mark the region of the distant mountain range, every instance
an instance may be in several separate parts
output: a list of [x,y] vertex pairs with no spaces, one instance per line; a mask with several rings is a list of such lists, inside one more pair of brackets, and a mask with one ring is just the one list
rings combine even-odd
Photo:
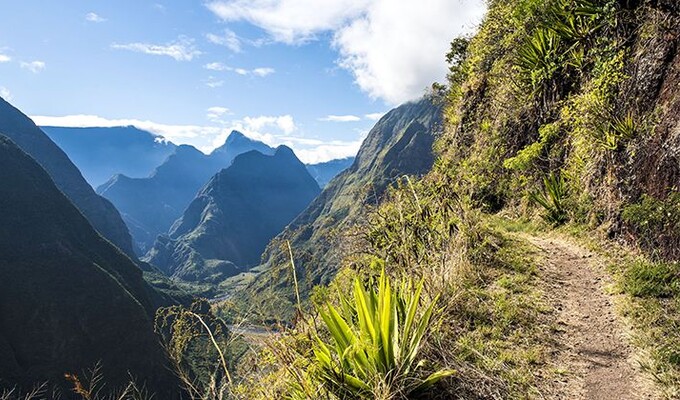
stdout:
[[156,167],[160,165],[175,151],[176,145],[152,133],[131,126],[123,127],[97,127],[79,128],[42,126],[41,128],[69,157],[80,170],[90,185],[95,188],[103,184],[116,174],[121,174],[134,178],[147,177]]
[[304,209],[320,192],[318,185],[290,148],[281,145],[272,156],[253,151],[237,156],[232,165],[215,175],[191,203],[182,217],[173,226],[168,236],[161,236],[148,254],[145,260],[158,267],[168,275],[186,280],[218,282],[243,270],[258,264],[267,243]]
[[317,182],[322,189],[337,175],[348,168],[353,164],[355,157],[347,157],[347,158],[331,160],[326,162],[314,164],[308,164],[307,168],[311,175]]
[[[278,291],[277,298],[284,298],[279,295],[285,293],[292,302],[293,296],[290,275],[282,269],[291,267],[286,253],[284,243],[290,241],[295,257],[299,277],[306,277],[300,281],[303,294],[315,284],[330,282],[339,267],[340,259],[344,256],[337,233],[360,220],[368,204],[376,204],[387,189],[396,179],[405,175],[422,175],[430,170],[434,162],[433,145],[436,134],[441,130],[441,107],[435,104],[427,97],[419,101],[405,104],[392,110],[379,120],[365,139],[352,166],[333,179],[313,202],[280,234],[269,244],[262,258],[264,270],[246,290],[249,292],[235,295],[250,298],[270,290]],[[283,312],[286,307],[282,302],[278,308]]]
[[97,195],[90,185],[86,182],[78,169],[61,149],[39,128],[25,115],[4,100],[0,98],[0,133],[8,137],[25,152],[33,158],[45,169],[59,189],[66,195],[100,233],[118,247],[129,256],[136,257],[129,232],[118,211],[109,201]]
[[[5,136],[0,135],[0,260],[0,388],[10,388],[16,385],[26,388],[45,382],[58,387],[66,384],[64,373],[81,374],[100,362],[108,390],[127,384],[131,376],[161,398],[179,398],[178,381],[169,369],[170,365],[153,330],[155,291],[144,282],[141,271],[127,256],[97,233],[83,215],[59,189],[45,170],[40,165]],[[35,126],[24,121],[12,134],[36,146],[45,145],[47,139],[36,136]],[[63,398],[69,398],[67,388]],[[64,157],[57,162],[69,161]]]
[[111,201],[120,211],[131,232],[137,246],[145,253],[153,244],[157,236],[168,232],[174,221],[178,219],[199,191],[214,174],[230,165],[235,156],[248,151],[255,150],[265,154],[273,154],[274,149],[262,143],[248,138],[239,132],[233,131],[222,146],[213,151],[210,155],[206,155],[195,148],[187,145],[178,146],[173,154],[150,175],[145,178],[132,178],[118,174],[101,186],[97,188],[97,192]]

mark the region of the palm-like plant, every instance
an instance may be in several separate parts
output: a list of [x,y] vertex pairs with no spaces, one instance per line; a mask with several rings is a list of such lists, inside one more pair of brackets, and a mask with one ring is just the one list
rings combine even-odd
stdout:
[[556,174],[551,172],[549,175],[543,178],[543,190],[530,193],[530,198],[535,202],[542,206],[547,212],[543,217],[546,221],[555,225],[563,223],[567,220],[567,212],[564,206],[564,200],[566,196],[566,186],[564,178],[560,173]]
[[359,279],[354,281],[354,301],[341,297],[341,307],[335,307],[329,304],[320,313],[332,340],[328,343],[319,338],[314,352],[321,380],[330,392],[342,399],[384,399],[407,398],[426,389],[443,378],[452,375],[455,371],[443,369],[424,377],[420,371],[424,364],[418,357],[421,346],[430,324],[436,302],[436,298],[419,314],[423,284],[414,285],[411,281],[404,281],[400,286],[393,288],[383,269],[376,292],[371,286],[365,287]]

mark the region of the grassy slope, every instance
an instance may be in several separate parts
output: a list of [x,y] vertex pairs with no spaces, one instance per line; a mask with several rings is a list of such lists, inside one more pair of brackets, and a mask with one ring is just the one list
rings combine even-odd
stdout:
[[[548,380],[555,371],[545,371],[544,356],[551,322],[542,319],[541,282],[536,279],[521,243],[509,239],[490,213],[502,210],[516,218],[537,216],[530,194],[543,191],[543,177],[550,172],[564,178],[566,191],[559,203],[565,218],[582,231],[640,246],[652,260],[632,260],[628,249],[611,258],[630,320],[635,326],[640,347],[648,351],[647,365],[669,397],[677,396],[677,266],[678,220],[677,195],[678,167],[668,150],[680,147],[676,128],[679,22],[677,4],[672,1],[594,1],[516,0],[490,2],[489,12],[477,35],[451,58],[465,60],[451,65],[447,134],[436,144],[441,156],[432,172],[423,180],[398,187],[354,234],[355,254],[362,254],[349,260],[347,274],[376,274],[370,268],[372,256],[385,260],[392,274],[425,278],[430,295],[442,294],[441,324],[431,333],[429,362],[459,369],[458,378],[437,389],[445,398],[498,396],[504,398],[531,397],[536,385],[535,375]],[[269,390],[285,390],[286,371],[275,369],[268,377]],[[304,361],[308,351],[303,339],[284,338]],[[332,290],[317,288],[311,299],[318,303],[333,299]],[[341,275],[332,287],[347,286]]]

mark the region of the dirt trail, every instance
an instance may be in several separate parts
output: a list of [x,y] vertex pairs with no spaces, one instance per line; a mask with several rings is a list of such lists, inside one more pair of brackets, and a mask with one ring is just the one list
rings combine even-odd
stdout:
[[546,283],[545,293],[548,301],[553,308],[557,331],[554,335],[554,349],[551,355],[551,367],[563,372],[560,379],[547,383],[542,390],[547,399],[625,400],[642,399],[652,399],[633,358],[633,348],[629,345],[626,330],[615,314],[613,296],[606,293],[605,287],[611,283],[602,261],[594,254],[562,239],[527,237],[529,241],[539,249],[543,262],[540,268],[541,279]]

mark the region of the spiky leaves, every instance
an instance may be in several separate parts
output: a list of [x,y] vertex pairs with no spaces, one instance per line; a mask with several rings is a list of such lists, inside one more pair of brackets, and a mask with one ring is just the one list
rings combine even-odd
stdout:
[[567,219],[567,212],[564,205],[564,200],[566,196],[566,186],[564,178],[561,173],[554,173],[552,172],[543,178],[543,190],[532,192],[529,197],[536,203],[542,206],[546,212],[543,217],[546,221],[554,225],[563,224]]
[[437,298],[422,308],[421,299],[423,284],[414,285],[412,281],[405,281],[394,287],[383,270],[375,290],[372,285],[366,286],[358,279],[354,282],[353,299],[342,298],[340,308],[329,304],[320,313],[332,340],[328,341],[318,338],[314,351],[321,378],[328,390],[340,398],[374,398],[389,399],[412,395],[427,388],[454,372],[450,370],[441,370],[423,378],[418,355],[430,324]]

